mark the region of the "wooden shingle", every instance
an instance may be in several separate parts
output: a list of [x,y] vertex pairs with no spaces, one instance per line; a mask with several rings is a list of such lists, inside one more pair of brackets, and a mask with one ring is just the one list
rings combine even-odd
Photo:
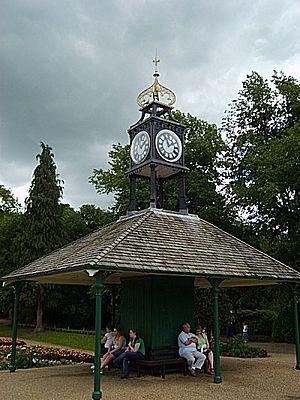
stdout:
[[3,277],[2,281],[9,282],[22,279],[39,280],[38,277],[47,276],[56,276],[59,284],[59,274],[96,268],[115,273],[145,273],[183,275],[193,276],[199,278],[221,277],[230,279],[265,280],[277,282],[300,281],[300,273],[256,249],[209,223],[195,216],[169,212],[153,209],[135,213],[75,241]]

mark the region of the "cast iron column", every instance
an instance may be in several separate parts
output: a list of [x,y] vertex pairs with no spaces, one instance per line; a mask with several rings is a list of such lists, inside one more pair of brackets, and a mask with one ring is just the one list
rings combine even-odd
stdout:
[[164,206],[164,183],[163,179],[160,179],[159,186],[159,206],[162,210]]
[[156,166],[152,164],[150,167],[151,169],[151,174],[150,179],[151,177],[151,193],[150,204],[150,208],[156,208],[157,206],[157,199],[156,180]]
[[129,207],[129,211],[135,211],[136,207],[136,176],[134,175],[130,175],[130,198]]
[[96,290],[95,296],[96,296],[95,324],[95,358],[94,363],[95,367],[94,372],[94,390],[92,396],[92,400],[100,400],[102,396],[101,390],[100,373],[101,346],[101,314],[102,296],[102,292],[104,287],[103,280],[103,276],[101,272],[97,272],[95,276],[96,280],[95,288]]
[[10,372],[15,372],[16,370],[16,355],[17,335],[18,314],[19,310],[19,284],[17,283],[13,286],[14,294],[14,307],[13,316],[12,337],[12,348],[11,359],[9,367]]
[[299,296],[297,285],[295,284],[292,289],[293,289],[293,296],[294,316],[294,320],[295,338],[296,358],[296,365],[295,369],[300,370],[300,341],[299,322],[298,303],[298,294]]
[[184,211],[186,212],[187,210],[186,198],[185,193],[185,173],[183,172],[181,172],[179,176],[179,209],[181,212]]
[[220,282],[221,284],[222,280],[220,279],[212,279],[211,282],[213,290],[213,297],[214,319],[214,352],[215,370],[214,383],[221,383],[222,381],[221,373],[220,360],[219,333],[219,323],[218,300]]

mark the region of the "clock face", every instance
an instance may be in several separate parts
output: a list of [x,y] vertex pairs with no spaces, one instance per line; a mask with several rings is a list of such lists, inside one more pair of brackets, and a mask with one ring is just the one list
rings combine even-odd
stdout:
[[145,131],[140,131],[134,138],[132,141],[130,151],[131,158],[135,164],[139,164],[145,160],[149,152],[150,146],[150,139],[149,134]]
[[182,144],[180,139],[177,134],[172,131],[167,129],[163,129],[157,133],[155,142],[157,151],[162,158],[167,161],[171,162],[175,162],[179,160],[182,154]]

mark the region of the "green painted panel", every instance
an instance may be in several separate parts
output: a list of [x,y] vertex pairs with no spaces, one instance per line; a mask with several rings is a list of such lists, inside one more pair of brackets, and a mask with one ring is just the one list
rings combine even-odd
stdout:
[[121,289],[121,325],[125,333],[131,327],[137,328],[140,334],[144,339],[147,347],[155,348],[164,345],[173,345],[177,343],[177,336],[181,329],[182,323],[186,321],[193,323],[194,313],[194,282],[193,278],[179,277],[155,276],[148,276],[139,278],[130,278],[122,280]]

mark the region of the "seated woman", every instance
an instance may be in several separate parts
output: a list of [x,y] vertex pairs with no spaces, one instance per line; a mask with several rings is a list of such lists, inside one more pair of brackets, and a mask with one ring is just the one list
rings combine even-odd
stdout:
[[145,345],[143,339],[140,338],[136,329],[134,328],[129,330],[129,334],[130,340],[128,346],[123,354],[122,354],[117,358],[113,361],[113,365],[117,366],[122,367],[122,372],[121,379],[128,379],[129,373],[129,368],[128,361],[136,359],[143,359],[145,355]]
[[107,353],[112,343],[114,336],[113,326],[109,324],[106,327],[106,332],[102,339],[101,340],[101,345],[103,346],[102,353],[103,354]]
[[104,368],[105,366],[109,365],[109,363],[121,355],[126,349],[126,340],[121,331],[120,328],[115,328],[114,331],[115,335],[112,343],[109,350],[105,353],[102,359],[100,369],[100,374],[103,374]]
[[207,336],[203,331],[202,327],[198,325],[195,329],[195,333],[198,339],[197,349],[203,353],[204,354],[205,354],[209,361],[209,368],[208,373],[212,375],[216,374],[215,373],[214,368],[214,358],[212,350],[210,348],[209,342]]

